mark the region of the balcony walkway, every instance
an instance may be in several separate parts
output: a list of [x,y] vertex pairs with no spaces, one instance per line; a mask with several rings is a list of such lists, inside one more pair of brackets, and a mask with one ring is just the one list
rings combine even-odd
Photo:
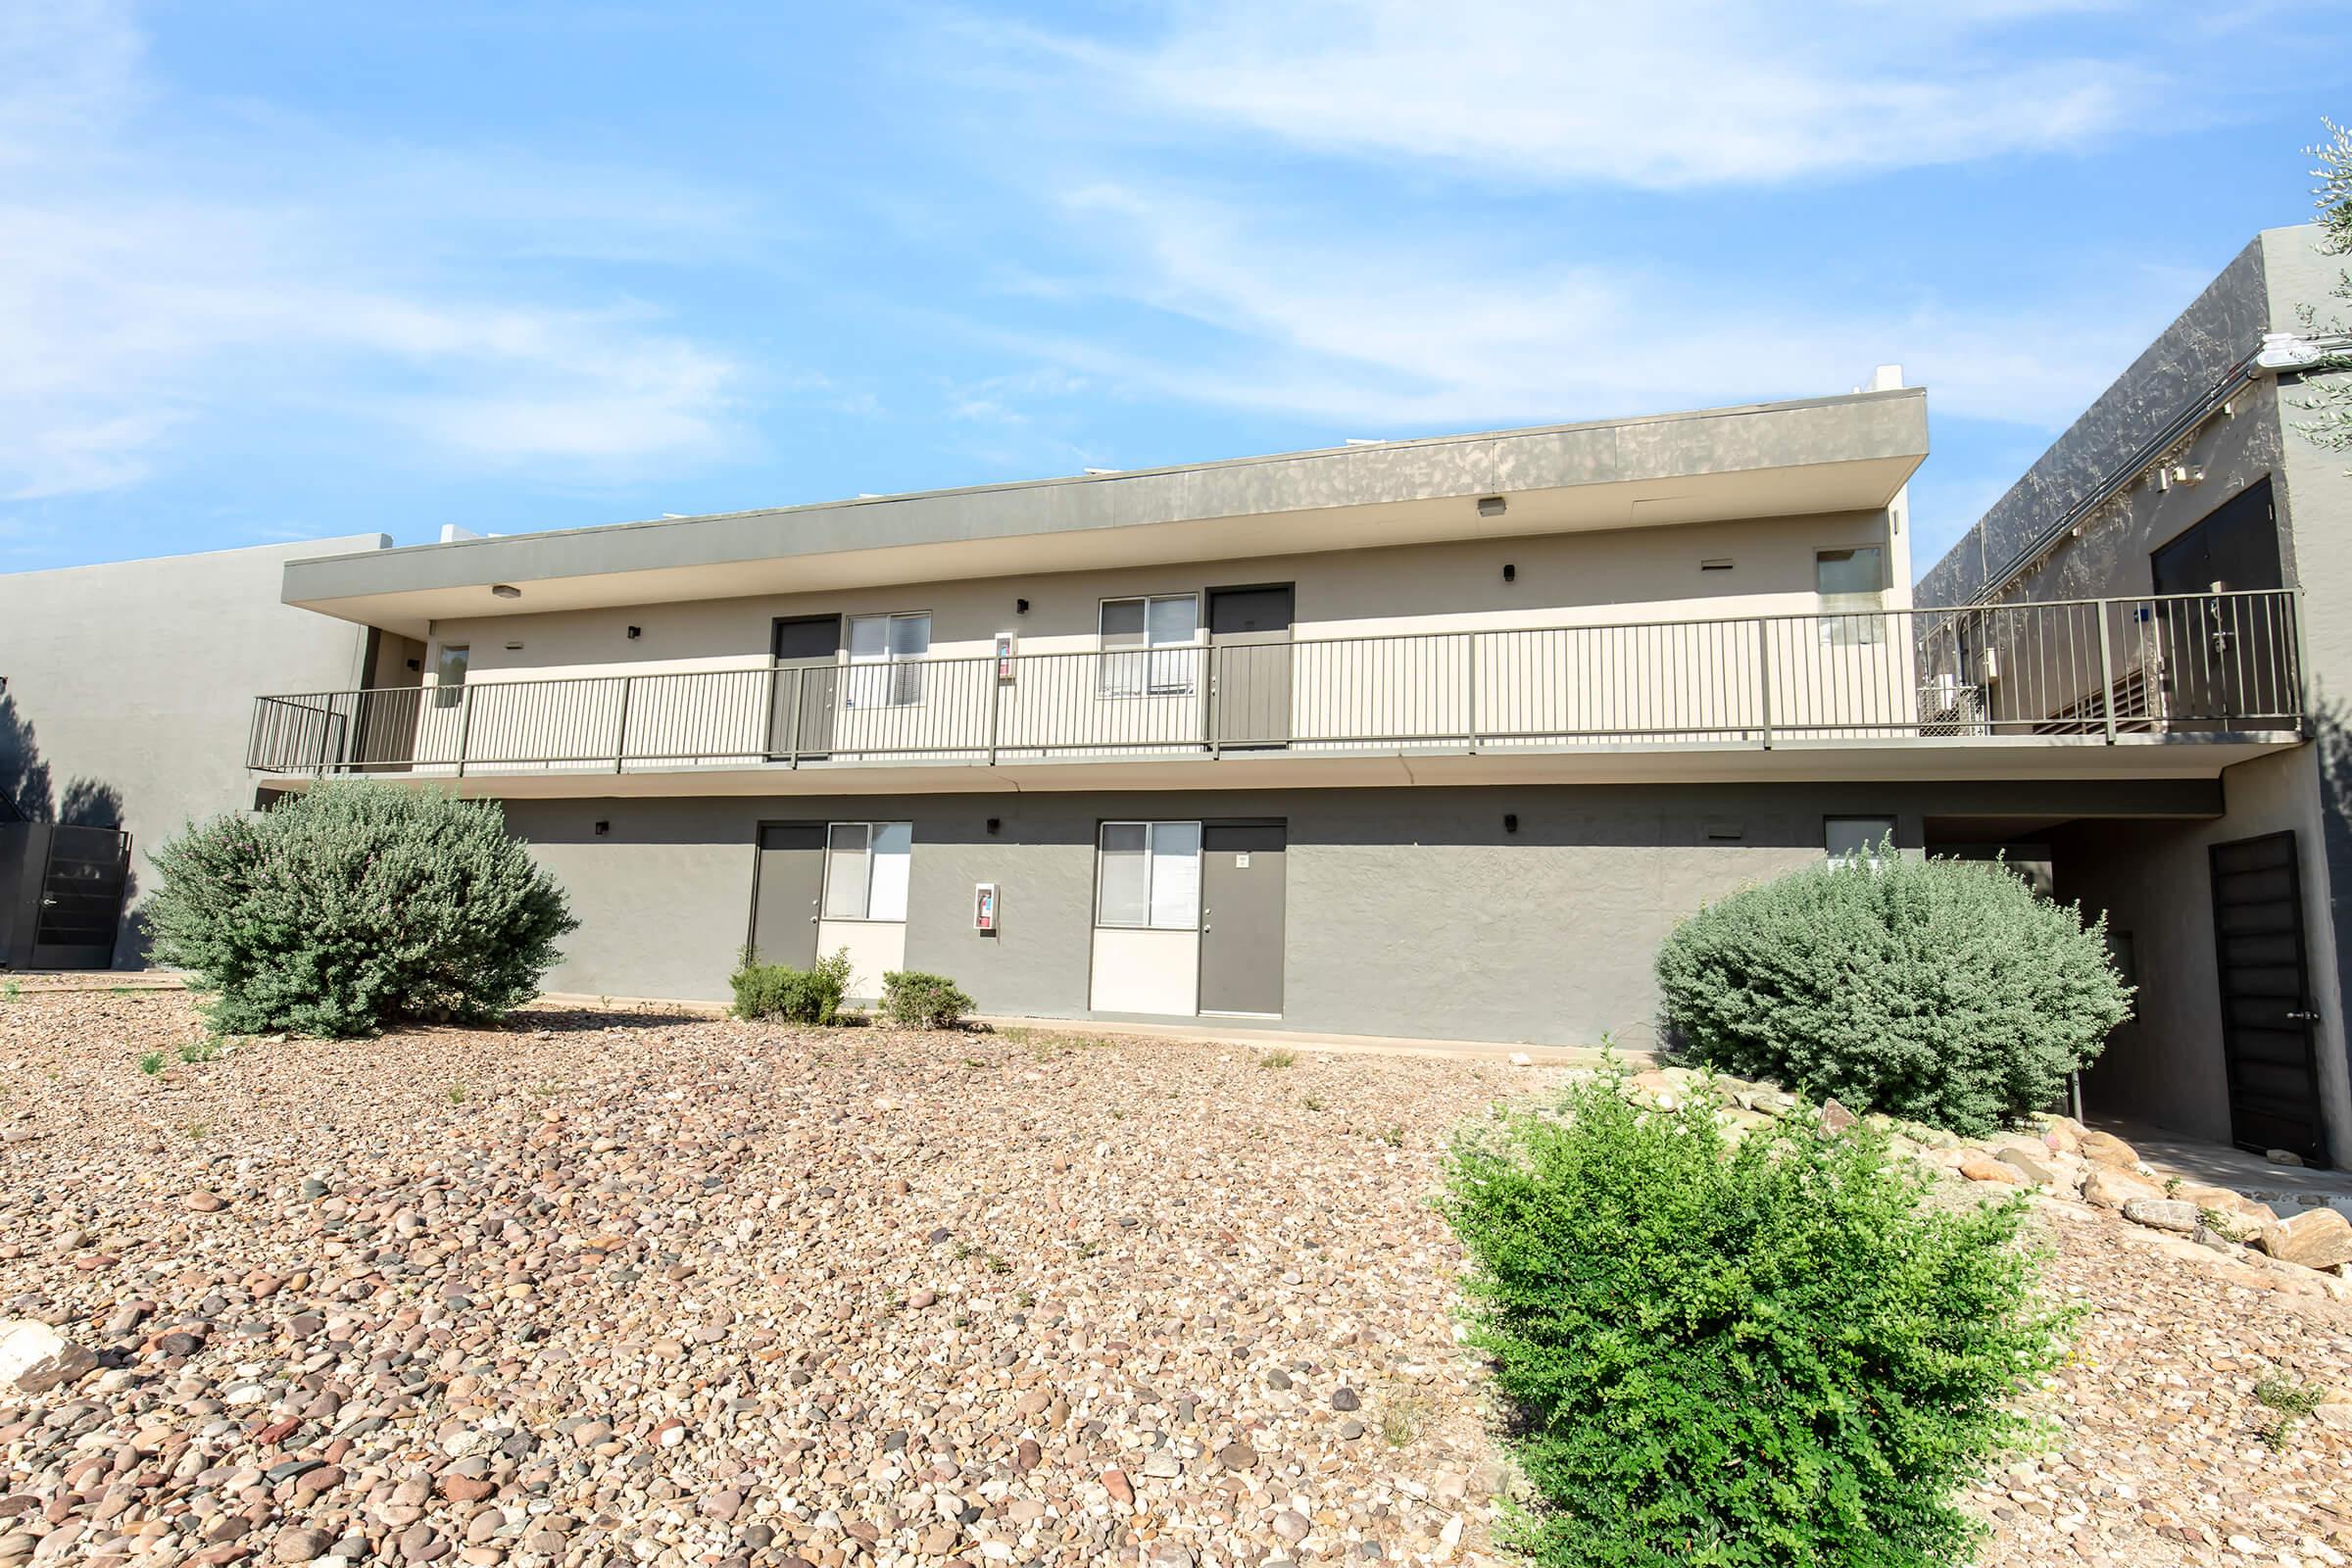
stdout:
[[1530,627],[1003,656],[737,666],[265,697],[256,701],[248,766],[277,781],[347,773],[454,782],[466,794],[542,795],[1037,789],[1588,779],[1984,776],[2200,776],[2303,739],[2302,672],[2293,595],[2263,592],[1916,611],[1877,611],[1610,625]]

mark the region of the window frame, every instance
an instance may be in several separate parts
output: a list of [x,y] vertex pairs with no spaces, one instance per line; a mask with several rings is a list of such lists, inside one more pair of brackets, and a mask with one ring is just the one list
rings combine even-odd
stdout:
[[[933,612],[928,610],[844,614],[841,649],[846,671],[841,702],[845,710],[922,707],[927,701],[927,680],[922,669],[931,660]],[[924,621],[924,653],[918,656],[902,656],[890,651],[895,640],[891,628],[902,621]],[[856,652],[856,629],[859,622],[884,622],[884,654],[879,658],[859,659]],[[860,683],[859,670],[887,669],[888,673],[879,677],[887,694],[885,701],[860,704],[858,693]]]
[[[1201,591],[1111,595],[1099,599],[1097,641],[1098,669],[1097,696],[1107,701],[1192,695],[1197,684],[1190,660],[1183,661],[1183,678],[1167,682],[1154,677],[1159,661],[1153,655],[1200,647],[1204,611]],[[1184,642],[1155,643],[1152,641],[1151,610],[1155,603],[1190,602],[1192,629]],[[1104,619],[1111,605],[1140,604],[1144,612],[1143,643],[1131,647],[1113,648],[1107,644]],[[1132,682],[1116,680],[1113,672],[1131,665],[1141,671],[1141,679]]]
[[[910,884],[913,822],[909,819],[828,821],[825,825],[824,854],[818,905],[820,921],[834,922],[906,924],[908,917],[905,904],[898,917],[877,916],[872,913],[876,862],[880,859],[874,848],[881,829],[903,826],[906,829],[906,857]],[[863,869],[858,905],[859,914],[836,914],[831,907],[836,832],[849,828],[864,829]]]
[[[1819,605],[1821,643],[1833,647],[1875,647],[1887,641],[1884,596],[1887,589],[1888,548],[1882,542],[1815,547],[1814,553],[1815,572],[1814,592]],[[1877,558],[1876,586],[1865,590],[1829,591],[1822,586],[1822,567],[1826,558],[1858,556],[1866,551]]]
[[[1094,909],[1094,924],[1097,929],[1197,932],[1200,929],[1200,877],[1203,857],[1204,823],[1201,819],[1102,819],[1098,824]],[[1157,832],[1163,827],[1189,827],[1193,832],[1194,891],[1188,924],[1159,924],[1152,919]],[[1107,920],[1104,915],[1103,894],[1108,863],[1104,843],[1108,831],[1115,827],[1142,827],[1145,831],[1143,854],[1145,876],[1143,895],[1144,922]]]
[[[443,710],[457,708],[463,702],[470,671],[470,643],[465,644],[435,644],[433,662],[435,707]],[[451,654],[464,656],[458,677],[454,682],[444,680],[444,670]]]

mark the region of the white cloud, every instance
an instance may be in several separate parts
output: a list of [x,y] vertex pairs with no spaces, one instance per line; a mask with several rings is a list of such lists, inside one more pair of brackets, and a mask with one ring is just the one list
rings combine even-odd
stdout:
[[141,76],[139,36],[117,7],[42,0],[0,20],[0,74],[28,86],[0,105],[0,498],[27,500],[136,484],[169,459],[173,442],[296,423],[381,451],[413,447],[476,465],[530,466],[588,478],[726,449],[742,439],[737,414],[750,374],[730,354],[691,339],[643,303],[576,282],[566,262],[656,261],[688,242],[703,257],[739,240],[738,213],[685,185],[633,171],[576,169],[521,155],[353,143],[254,107],[233,126],[208,116],[188,145],[157,115],[169,96]]
[[1435,161],[1513,183],[1592,180],[1658,188],[1872,172],[2078,146],[2146,110],[2155,71],[2119,53],[2165,29],[2161,20],[2106,26],[2103,53],[2085,53],[2034,32],[2069,13],[2104,9],[2096,0],[1979,0],[1965,4],[1838,0],[1796,9],[1776,0],[1203,0],[1177,8],[1162,33],[1141,46],[1037,33],[998,33],[1015,46],[1077,68],[1110,103],[1146,106],[1184,120],[1268,134],[1312,150]]
[[1653,412],[1744,400],[1826,395],[1849,390],[1879,363],[1902,363],[1910,384],[1930,386],[1936,412],[2055,429],[2074,416],[2187,297],[2176,276],[2101,277],[2095,310],[2053,299],[2027,311],[1954,312],[1847,299],[1808,305],[1743,292],[1736,281],[1658,269],[1499,261],[1474,244],[1338,231],[1303,218],[1300,233],[1200,199],[1099,185],[1074,198],[1068,226],[1107,251],[1092,289],[1196,327],[1149,353],[1093,335],[1006,338],[1052,366],[1134,392],[1289,416],[1308,414],[1383,431],[1420,431]]

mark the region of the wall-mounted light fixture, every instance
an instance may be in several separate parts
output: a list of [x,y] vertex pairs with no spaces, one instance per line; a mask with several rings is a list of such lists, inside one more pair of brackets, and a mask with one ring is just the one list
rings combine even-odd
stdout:
[[1516,834],[1519,829],[1519,816],[1515,813],[1506,813],[1503,818],[1503,826],[1506,834]]
[[521,590],[516,586],[510,584],[496,584],[491,587],[491,591],[494,597],[507,600],[514,600],[521,597]]
[[991,817],[986,820],[986,832],[993,837],[1001,833],[1001,819],[997,817]]
[[1516,582],[1516,568],[1515,564],[1505,564],[1502,567],[1501,576],[1505,583]]
[[1027,614],[1031,603],[1025,598],[1017,598],[1015,604],[1016,614]]
[[1506,499],[1500,496],[1489,496],[1480,499],[1477,503],[1478,515],[1489,518],[1503,516],[1507,510]]
[[611,824],[610,819],[599,819],[594,822],[593,832],[595,836],[610,836]]
[[642,635],[642,628],[637,625],[630,625],[626,627],[627,640],[638,640]]

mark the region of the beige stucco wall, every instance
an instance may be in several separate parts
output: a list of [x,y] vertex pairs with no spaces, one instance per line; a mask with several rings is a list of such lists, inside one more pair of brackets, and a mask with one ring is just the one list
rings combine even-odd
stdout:
[[[437,624],[432,647],[466,646],[473,693],[463,710],[427,702],[417,710],[418,760],[452,767],[462,746],[472,766],[558,758],[557,766],[605,766],[621,735],[636,766],[755,756],[767,751],[771,688],[765,666],[772,620],[787,615],[928,612],[932,649],[918,704],[873,702],[850,675],[838,692],[830,750],[837,756],[917,750],[970,757],[993,739],[1000,753],[1197,746],[1208,728],[1206,629],[1196,632],[1194,651],[1156,654],[1173,691],[1105,692],[1098,630],[1102,600],[1271,582],[1296,584],[1295,648],[1268,663],[1287,699],[1265,737],[1307,749],[1478,733],[1493,744],[1583,733],[1741,733],[1770,722],[1785,731],[1844,735],[1857,723],[1906,727],[1917,715],[1911,627],[1899,615],[1856,639],[1824,633],[1813,557],[1821,549],[1888,544],[1892,511],[1218,562],[595,612],[505,615]],[[989,653],[1000,633],[1017,637],[1014,674],[1002,679]],[[1245,658],[1229,654],[1221,691],[1230,716]],[[1877,602],[1900,606],[1908,590],[1890,587]],[[571,682],[501,691],[510,682]]]

